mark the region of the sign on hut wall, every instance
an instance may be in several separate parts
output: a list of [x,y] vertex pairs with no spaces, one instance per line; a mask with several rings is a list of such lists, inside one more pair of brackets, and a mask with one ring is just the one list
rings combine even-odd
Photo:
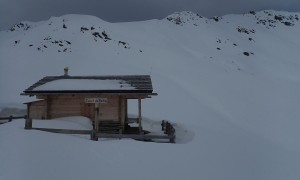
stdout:
[[108,103],[108,99],[106,98],[85,98],[85,103],[100,103],[104,104]]

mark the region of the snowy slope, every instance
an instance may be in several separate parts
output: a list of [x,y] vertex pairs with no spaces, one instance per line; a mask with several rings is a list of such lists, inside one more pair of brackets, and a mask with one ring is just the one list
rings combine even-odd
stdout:
[[[299,179],[300,155],[300,121],[300,63],[299,59],[300,31],[299,13],[280,12],[268,10],[240,15],[230,15],[208,19],[190,12],[175,13],[161,20],[124,23],[109,23],[95,17],[79,15],[67,15],[60,17],[53,17],[46,21],[37,23],[25,22],[16,25],[10,30],[0,32],[0,103],[23,102],[29,99],[18,96],[23,90],[44,76],[63,74],[63,67],[70,66],[70,75],[144,74],[151,74],[154,88],[159,95],[143,102],[143,115],[154,122],[163,119],[167,119],[186,129],[186,134],[193,134],[188,141],[179,139],[185,137],[183,130],[176,145],[138,142],[131,140],[104,140],[97,143],[78,137],[23,130],[24,121],[18,121],[0,126],[0,160],[7,163],[0,164],[0,179],[71,179],[95,179],[99,174],[106,179],[119,179],[126,175],[134,179],[219,179]],[[121,169],[117,173],[113,173],[114,168]],[[11,169],[18,169],[17,173]],[[75,162],[84,162],[79,165]]]

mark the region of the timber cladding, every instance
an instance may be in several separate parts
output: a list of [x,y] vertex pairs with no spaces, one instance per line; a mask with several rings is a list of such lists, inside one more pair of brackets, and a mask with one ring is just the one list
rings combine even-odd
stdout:
[[[84,116],[94,120],[95,116],[95,113],[98,113],[98,119],[103,121],[107,120],[116,121],[120,121],[124,122],[126,112],[126,98],[116,95],[104,96],[100,96],[96,94],[90,94],[88,95],[50,95],[44,96],[45,100],[43,101],[32,102],[28,104],[29,118],[34,119],[51,119],[70,116]],[[99,112],[95,107],[95,103],[86,103],[85,100],[87,98],[106,98],[107,102],[99,104]]]
[[41,101],[36,101],[28,103],[26,103],[28,108],[27,108],[28,117],[32,119],[45,119],[46,117],[46,103],[48,103],[44,100],[39,100]]

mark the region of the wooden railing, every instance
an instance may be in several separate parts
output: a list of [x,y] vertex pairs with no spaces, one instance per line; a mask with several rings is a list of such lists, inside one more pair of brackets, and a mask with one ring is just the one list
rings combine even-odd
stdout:
[[162,139],[169,140],[170,143],[175,143],[175,129],[172,124],[167,121],[162,120],[162,131],[163,129],[165,135],[144,134],[116,134],[112,134],[106,133],[96,132],[96,130],[81,130],[63,129],[43,128],[38,128],[32,127],[32,119],[26,119],[25,125],[25,129],[31,129],[44,131],[56,133],[71,134],[83,134],[90,135],[91,140],[98,141],[99,138],[130,138],[135,139],[149,141],[147,140],[158,139]]
[[87,134],[87,135],[91,134],[91,130],[77,130],[67,129],[63,129],[47,128],[33,128],[35,127],[31,128],[31,129],[43,131],[55,133],[66,134]]
[[[13,115],[6,117],[0,117],[0,124],[7,123],[5,122],[10,122],[15,119],[26,119],[27,118],[26,114],[25,116],[11,116]],[[3,120],[7,120],[8,121],[3,121]]]

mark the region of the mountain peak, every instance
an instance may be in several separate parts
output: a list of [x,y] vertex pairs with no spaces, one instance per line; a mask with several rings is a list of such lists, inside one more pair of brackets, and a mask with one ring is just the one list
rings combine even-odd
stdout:
[[184,11],[180,12],[176,12],[170,15],[163,19],[172,22],[177,25],[190,24],[196,24],[203,19],[203,17],[196,13],[189,11]]

